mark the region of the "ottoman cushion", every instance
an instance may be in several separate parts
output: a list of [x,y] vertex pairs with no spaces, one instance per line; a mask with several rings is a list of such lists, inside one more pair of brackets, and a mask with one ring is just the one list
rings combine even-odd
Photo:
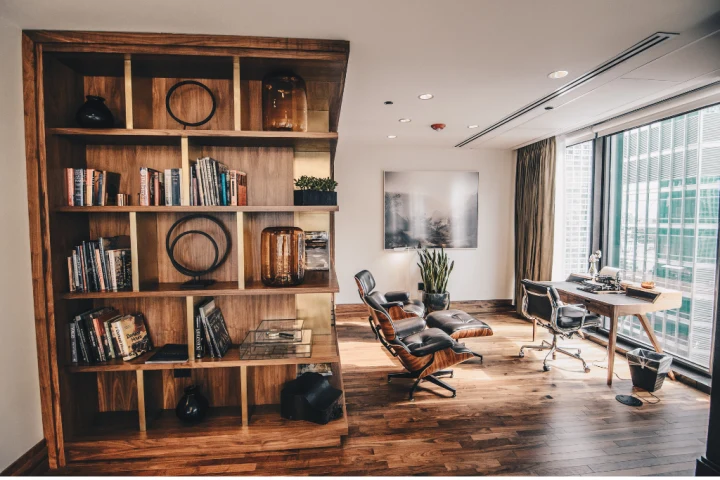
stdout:
[[433,312],[426,317],[427,327],[440,329],[455,339],[493,335],[492,329],[489,325],[461,310],[445,310]]

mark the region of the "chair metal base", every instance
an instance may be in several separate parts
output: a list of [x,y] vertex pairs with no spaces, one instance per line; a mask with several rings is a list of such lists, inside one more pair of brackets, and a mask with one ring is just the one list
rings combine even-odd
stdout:
[[[448,376],[452,379],[454,375],[453,370],[441,370],[433,373],[422,378],[417,378],[412,387],[409,393],[409,401],[414,401],[414,394],[422,381],[427,381],[443,388],[451,392],[452,394],[452,398],[456,397],[456,389],[455,389],[437,377]],[[388,383],[390,383],[393,378],[416,378],[410,372],[401,372],[397,373],[392,373],[388,374]]]
[[[549,350],[548,354],[545,357],[543,363],[543,371],[550,371],[550,365],[548,365],[548,358],[551,354],[553,359],[556,359],[556,353],[558,352],[579,360],[582,362],[585,373],[590,373],[590,368],[585,361],[580,355],[582,351],[578,348],[568,348],[566,349],[558,347],[557,340],[558,335],[554,333],[552,343],[543,340],[540,345],[523,345],[520,350],[519,357],[522,358],[525,356],[524,350],[527,349],[540,350],[538,351]],[[577,353],[572,353],[567,350],[577,350]]]

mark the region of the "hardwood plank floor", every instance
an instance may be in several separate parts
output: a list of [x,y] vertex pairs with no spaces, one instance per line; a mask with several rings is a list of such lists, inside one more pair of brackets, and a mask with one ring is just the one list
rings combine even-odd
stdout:
[[[485,356],[483,365],[476,358],[454,368],[456,377],[446,380],[458,389],[457,399],[445,398],[424,389],[417,391],[415,402],[406,401],[411,380],[394,380],[388,385],[386,373],[400,371],[399,365],[373,337],[365,318],[355,317],[338,323],[350,433],[339,448],[257,453],[224,458],[208,456],[131,462],[111,461],[74,465],[56,473],[76,475],[519,475],[545,476],[552,475],[693,475],[695,459],[703,453],[707,430],[709,396],[680,383],[667,380],[657,395],[661,402],[632,409],[614,400],[616,394],[630,394],[633,390],[625,357],[615,356],[616,379],[612,387],[605,385],[605,370],[596,366],[586,375],[579,361],[559,355],[550,372],[541,371],[543,353],[529,351],[524,359],[516,357],[520,346],[531,342],[531,326],[508,312],[479,315],[495,329],[492,337],[465,339],[467,345]],[[605,349],[591,342],[578,339],[561,342],[566,346],[579,345],[587,362],[604,365]],[[542,331],[538,340],[550,337]],[[646,392],[641,396],[655,402]]]

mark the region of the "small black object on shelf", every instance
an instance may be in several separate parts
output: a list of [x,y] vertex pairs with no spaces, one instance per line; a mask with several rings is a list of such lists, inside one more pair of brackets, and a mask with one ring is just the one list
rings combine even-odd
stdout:
[[84,128],[110,128],[114,127],[114,117],[110,110],[105,103],[105,98],[98,96],[90,95],[86,96],[87,101],[79,108],[76,114],[76,120],[79,125]]
[[665,353],[660,353],[640,348],[636,348],[626,354],[630,370],[633,385],[649,392],[653,392],[661,388],[665,378],[671,369],[672,357]]
[[[173,267],[181,273],[192,278],[192,279],[180,285],[180,289],[201,289],[206,288],[216,283],[213,279],[201,279],[200,276],[211,273],[219,268],[228,258],[231,248],[232,241],[231,236],[225,225],[219,219],[207,214],[192,214],[181,218],[174,223],[168,231],[166,238],[166,250]],[[193,270],[183,265],[176,260],[174,254],[175,247],[180,239],[190,234],[197,234],[206,237],[211,243],[214,249],[214,259],[211,265],[207,268],[203,270]],[[171,241],[173,233],[179,225],[193,219],[207,219],[218,225],[225,237],[225,250],[221,257],[218,244],[212,236],[205,231],[197,230],[189,230],[179,234]]]
[[190,423],[196,423],[202,421],[207,415],[209,408],[209,402],[200,392],[199,387],[195,385],[192,385],[185,388],[184,393],[177,405],[175,410],[177,418]]
[[[194,80],[186,80],[174,84],[168,91],[166,98],[166,109],[169,115],[176,121],[186,127],[194,127],[203,125],[211,120],[215,113],[217,106],[215,97],[210,89],[202,83]],[[172,110],[170,104],[170,99],[179,87],[185,86],[186,85],[194,85],[202,88],[210,97],[212,104],[211,111],[207,117],[197,122],[188,122],[177,117]]]
[[281,414],[283,418],[294,420],[304,420],[323,425],[330,421],[343,417],[341,399],[344,392],[331,386],[327,378],[316,372],[307,372],[296,379],[286,383],[281,393]]

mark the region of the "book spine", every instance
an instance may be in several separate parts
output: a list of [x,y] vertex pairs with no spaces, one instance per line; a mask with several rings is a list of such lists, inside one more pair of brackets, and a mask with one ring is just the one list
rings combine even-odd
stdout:
[[179,169],[172,169],[171,174],[171,181],[167,183],[172,186],[172,196],[172,205],[176,205],[178,206],[182,204],[182,195],[181,191],[182,177],[182,171]]
[[73,278],[73,282],[75,287],[75,291],[82,291],[82,282],[79,273],[80,272],[79,263],[77,252],[73,248],[72,256]]
[[243,206],[248,206],[247,199],[247,175],[243,172],[238,172],[238,205]]
[[65,168],[65,186],[66,202],[68,206],[74,206],[74,168]]
[[199,161],[200,168],[199,172],[201,183],[202,193],[204,197],[204,204],[202,205],[208,206],[212,205],[212,200],[210,195],[209,186],[208,172],[207,163],[207,158],[201,158]]
[[122,330],[121,320],[119,320],[111,323],[112,335],[116,342],[118,347],[118,350],[123,358],[128,355],[127,345]]
[[74,169],[74,206],[84,206],[84,194],[83,196],[84,188],[84,169]]
[[93,201],[93,205],[99,206],[101,204],[100,200],[101,196],[102,183],[103,179],[102,176],[102,172],[96,170],[94,173],[94,180]]
[[87,292],[92,292],[96,291],[93,272],[91,257],[90,252],[90,248],[88,242],[82,241],[82,260],[84,271],[84,275],[87,287]]
[[203,327],[206,334],[208,336],[216,357],[222,357],[220,349],[213,331],[210,325],[209,319],[203,316]]
[[98,198],[98,205],[102,206],[106,206],[106,194],[107,186],[106,188],[107,178],[107,171],[100,171],[100,182]]
[[132,289],[132,267],[131,254],[129,250],[123,250],[122,253],[123,279],[123,286],[126,291]]
[[111,291],[110,277],[108,265],[106,260],[105,245],[105,241],[102,237],[98,239],[99,253],[99,258],[97,259],[102,271],[101,278],[103,281],[105,289],[104,291]]
[[85,206],[92,206],[93,197],[94,179],[94,169],[85,169],[85,187],[84,191],[85,195]]
[[227,181],[226,174],[221,172],[220,177],[220,181],[221,201],[221,205],[226,206],[228,205],[227,196]]
[[76,317],[74,321],[77,339],[79,347],[80,355],[84,363],[92,363],[92,359],[88,342],[80,317]]
[[229,172],[230,176],[230,205],[234,206],[238,205],[237,196],[237,171],[232,170]]
[[196,314],[194,318],[194,331],[195,353],[195,358],[201,358],[204,356],[203,341],[202,321],[200,315]]
[[202,167],[199,159],[195,165],[197,181],[198,194],[198,198],[200,202],[199,205],[204,206],[206,205],[206,201],[204,193],[203,181],[202,172]]
[[218,167],[218,163],[215,159],[211,159],[209,164],[211,168],[211,172],[213,191],[212,193],[214,198],[214,205],[220,205],[220,183]]
[[205,338],[205,342],[208,350],[212,358],[218,357],[215,348],[212,343],[207,323],[205,319],[201,317],[201,322],[203,334]]
[[76,288],[75,283],[75,277],[73,269],[73,258],[74,257],[70,256],[67,258],[68,274],[68,291],[70,292],[74,292]]
[[106,346],[107,350],[107,354],[108,358],[112,359],[116,359],[116,353],[115,351],[110,328],[110,322],[106,320],[103,324],[103,332],[105,336],[105,340],[104,342]]
[[103,270],[102,260],[100,251],[100,247],[93,247],[93,254],[95,273],[97,277],[98,283],[99,291],[103,292],[107,291],[106,286],[105,280],[105,276]]
[[76,330],[74,322],[70,322],[68,326],[69,328],[70,345],[71,363],[76,364],[78,363],[78,346]]
[[100,357],[103,362],[107,361],[107,354],[105,342],[105,334],[104,329],[101,322],[98,318],[92,318],[93,331],[96,337]]
[[84,245],[76,247],[79,269],[79,274],[81,281],[82,288],[82,292],[89,292],[89,285],[87,275],[84,250]]
[[106,252],[107,258],[108,269],[110,280],[110,286],[113,292],[118,292],[118,285],[117,280],[118,282],[117,270],[115,260],[115,251],[110,251]]
[[140,167],[140,206],[149,206],[149,180],[148,169],[145,167]]
[[[171,188],[165,188],[165,205],[170,206],[174,205],[173,198],[173,194],[174,190]],[[173,169],[164,169],[164,180],[166,185],[172,185],[172,173]]]
[[99,349],[98,340],[95,334],[94,327],[92,324],[92,319],[87,317],[83,319],[84,329],[87,335],[87,338],[94,361],[99,362],[103,361]]

